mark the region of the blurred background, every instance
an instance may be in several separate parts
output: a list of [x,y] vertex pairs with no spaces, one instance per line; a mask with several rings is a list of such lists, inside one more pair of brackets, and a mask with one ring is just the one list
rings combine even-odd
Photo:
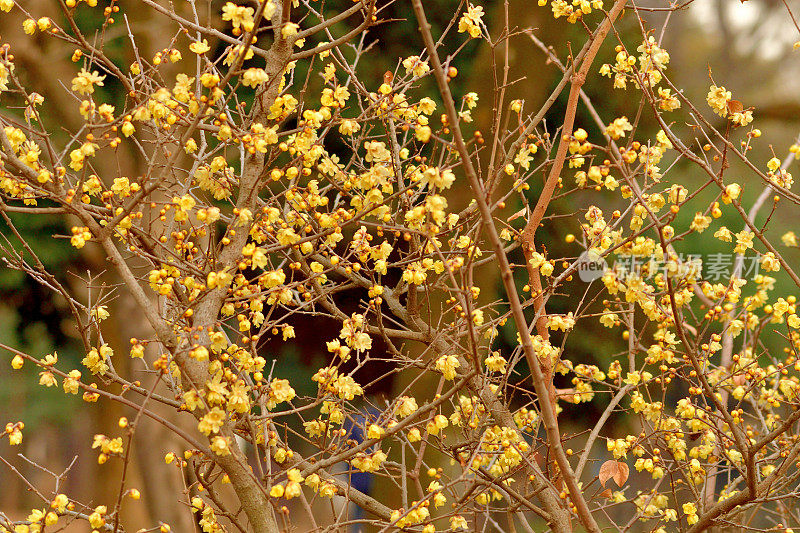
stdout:
[[[705,96],[711,81],[726,87],[746,107],[754,107],[755,124],[764,134],[752,149],[752,161],[762,169],[773,154],[782,160],[800,130],[800,51],[792,52],[792,43],[800,39],[782,0],[697,0],[677,12],[647,11],[648,7],[664,8],[665,2],[641,2],[643,26],[672,56],[666,73],[706,115]],[[18,452],[58,474],[76,459],[61,491],[91,505],[111,504],[119,485],[119,460],[99,467],[89,449],[94,434],[117,435],[117,419],[133,413],[104,400],[87,406],[77,397],[39,386],[36,369],[27,363],[22,371],[11,371],[9,354],[0,355],[0,422],[25,421],[25,439],[19,447],[10,447],[7,440],[0,442],[0,455],[46,491],[52,490],[52,476],[27,464]],[[113,290],[116,280],[99,248],[90,245],[77,252],[64,237],[73,223],[61,217],[9,215],[50,271],[79,298],[104,298],[112,317],[103,323],[105,340],[120,354],[127,354],[128,339],[152,337],[128,295]],[[83,349],[65,301],[21,273],[0,264],[0,341],[38,357],[56,350],[67,368],[79,368]],[[507,10],[512,29],[508,99],[524,99],[526,111],[538,109],[562,76],[522,30],[531,29],[563,62],[569,51],[579,49],[587,36],[583,27],[552,19],[551,11],[528,0],[508,0]],[[0,16],[0,44],[10,43],[19,75],[28,89],[47,96],[41,112],[57,143],[68,138],[65,132],[79,130],[82,119],[67,88],[78,67],[70,62],[74,50],[56,39],[24,35],[20,9]],[[129,485],[142,489],[142,504],[126,507],[133,530],[168,521],[176,532],[194,529],[188,507],[176,503],[176,494],[186,493],[184,475],[179,468],[164,468],[161,459],[168,451],[182,451],[182,444],[149,419],[143,419],[136,438]],[[407,2],[378,1],[384,23],[373,29],[365,40],[375,47],[359,61],[362,81],[377,88],[386,70],[395,70],[401,58],[421,54],[422,46]],[[454,95],[475,91],[482,100],[467,128],[490,132],[494,86],[502,65],[503,45],[491,51],[484,41],[472,40],[453,60],[460,73],[453,83]],[[340,323],[314,323],[314,335],[303,334],[308,324],[295,324],[298,343],[265,346],[268,367],[276,360],[275,375],[289,378],[299,394],[316,394],[310,377],[325,360],[324,345],[316,340],[336,337]],[[568,233],[579,235],[583,209],[594,203],[609,211],[617,208],[615,195],[591,192],[570,195],[552,204],[551,212],[580,214],[547,221],[537,237],[552,257],[574,257],[581,251],[563,241]],[[118,1],[144,58],[166,47],[178,47],[187,58],[186,39],[173,40],[178,33],[176,24],[133,0]],[[599,53],[586,88],[605,123],[623,114],[633,119],[639,106],[631,91],[612,91],[612,81],[596,74],[601,64],[614,62],[613,39]],[[580,334],[571,336],[564,352],[575,362],[592,363],[604,368],[625,346],[593,320],[579,322]],[[0,464],[0,509],[24,515],[41,504],[7,466]],[[95,161],[103,179],[143,173],[145,161],[125,142],[116,160]],[[121,19],[106,35],[106,52],[124,71],[135,58]],[[448,0],[427,0],[425,4],[437,37],[461,2]],[[778,207],[767,234],[777,243],[783,232],[798,226],[798,210]],[[685,253],[730,252],[730,248],[706,233],[691,237],[679,251]],[[570,419],[582,419],[602,411],[607,398],[598,394],[590,405],[564,406],[565,435],[571,432]],[[57,0],[23,0],[24,8],[35,18],[48,15],[62,26],[66,23]],[[616,29],[631,54],[642,42],[642,30],[634,16],[626,16]],[[488,265],[478,277],[485,280],[481,300],[488,303],[504,296],[495,269]],[[486,20],[492,36],[500,35],[505,24],[504,2],[485,2]],[[678,180],[686,186],[705,180],[696,170],[679,162],[665,177],[665,187]],[[736,160],[727,176],[741,175],[746,207],[763,189]],[[78,24],[89,36],[102,22],[101,9],[109,0],[99,0],[98,9],[79,8]],[[550,299],[548,312],[572,311],[584,286]],[[109,77],[95,98],[124,108],[125,94]],[[696,209],[683,209],[675,227],[687,227],[695,211],[705,210],[714,195],[711,190],[695,199]],[[384,378],[372,389],[370,401],[380,405],[401,385]],[[462,207],[471,199],[466,180],[458,179],[449,197],[451,206]],[[603,139],[583,105],[579,105],[576,126],[588,130],[592,141]],[[654,137],[658,129],[649,109],[643,109],[638,138]],[[544,120],[551,134],[563,115],[566,91]],[[0,95],[0,115],[22,117],[22,111],[7,94]],[[636,421],[621,419],[608,424],[626,435]],[[465,36],[452,34],[442,54],[454,52]],[[326,1],[326,12],[334,13],[350,4],[349,0]],[[514,330],[504,331],[504,353],[515,349]],[[18,251],[19,243],[1,220],[0,233]],[[528,196],[535,203],[542,178],[533,178]],[[165,81],[179,72],[180,64],[163,68]],[[784,249],[790,264],[798,260],[797,250]],[[733,218],[723,222],[738,232],[742,222]],[[224,2],[213,1],[209,13],[218,15]],[[432,79],[418,93],[435,94]],[[522,204],[507,205],[507,216],[521,209]],[[117,369],[125,374],[125,357],[118,357]],[[333,32],[343,34],[351,23],[343,22]],[[227,31],[223,20],[213,19],[213,26]],[[572,184],[571,170],[564,170],[564,182]],[[193,426],[188,417],[175,419],[177,423]],[[689,133],[684,124],[675,122],[677,131]],[[762,221],[771,209],[771,202],[759,216]],[[721,118],[714,125],[724,128]]]

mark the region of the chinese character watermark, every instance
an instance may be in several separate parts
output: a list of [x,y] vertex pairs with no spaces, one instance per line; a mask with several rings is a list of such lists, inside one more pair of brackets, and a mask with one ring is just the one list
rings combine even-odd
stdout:
[[[635,274],[647,279],[657,274],[689,276],[714,282],[727,279],[733,275],[737,269],[737,255],[721,253],[699,254],[677,254],[669,258],[663,259],[630,255],[617,257],[612,266],[600,255],[593,251],[585,251],[578,258],[578,275],[581,280],[588,283],[601,278],[607,271],[613,271],[619,276]],[[737,276],[742,279],[753,278],[759,275],[760,260],[759,256],[741,257]]]

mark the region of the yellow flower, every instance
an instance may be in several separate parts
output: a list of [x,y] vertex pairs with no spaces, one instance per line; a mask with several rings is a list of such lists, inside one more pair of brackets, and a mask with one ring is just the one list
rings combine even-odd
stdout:
[[780,270],[780,263],[775,255],[771,252],[767,252],[767,253],[763,255],[761,261],[761,265],[764,270],[768,272],[776,272]]
[[320,484],[321,480],[318,474],[314,473],[309,476],[305,479],[305,484],[311,488],[316,491]]
[[433,499],[435,508],[438,508],[442,506],[447,502],[447,498],[440,492],[439,492],[434,495]]
[[218,435],[214,437],[211,441],[211,449],[218,455],[222,456],[226,456],[231,454],[230,445],[230,437],[223,437]]
[[706,216],[699,212],[695,216],[690,226],[690,229],[699,233],[702,233],[710,225],[711,221],[711,217]]
[[781,163],[779,159],[775,157],[772,157],[767,163],[767,168],[772,172],[773,172],[777,171],[780,167]]
[[220,80],[220,76],[210,72],[206,72],[201,75],[200,80],[203,86],[207,88],[211,88],[216,86]]
[[73,370],[69,372],[68,377],[64,378],[63,384],[63,388],[65,393],[72,394],[77,394],[79,389],[79,380],[81,376],[81,372],[77,370]]
[[427,115],[431,115],[436,109],[436,105],[435,101],[428,97],[424,97],[419,101],[418,105],[418,109],[421,114]]
[[430,127],[426,125],[427,126],[420,126],[415,129],[415,138],[419,141],[425,143],[429,142],[432,135],[432,131]]
[[260,68],[250,68],[245,70],[241,77],[242,85],[254,88],[268,81],[268,76],[264,70]]
[[421,60],[419,56],[411,56],[402,61],[402,63],[405,68],[407,73],[413,73],[413,75],[417,77],[421,77],[430,70],[427,61]]
[[103,516],[107,511],[106,506],[99,506],[95,508],[93,513],[89,516],[88,520],[91,526],[96,529],[100,529],[105,523]]
[[699,517],[697,515],[697,510],[695,504],[691,502],[682,504],[682,509],[685,515],[687,515],[687,522],[691,525],[696,523],[699,521]]
[[752,248],[753,242],[754,234],[748,230],[743,230],[735,234],[737,239],[737,244],[734,249],[735,253],[744,253],[748,248]]
[[247,32],[251,32],[254,28],[254,19],[253,21],[254,10],[252,7],[238,6],[231,2],[227,2],[223,7],[222,12],[222,20],[231,21],[234,28],[238,30],[240,27]]
[[46,371],[42,371],[44,372],[40,372],[40,377],[39,384],[43,386],[48,387],[57,386],[57,381],[55,377],[52,372]]
[[333,385],[333,387],[339,397],[346,400],[353,400],[355,396],[359,396],[363,394],[363,389],[351,376],[339,376]]
[[735,125],[740,126],[745,126],[753,121],[753,117],[752,110],[746,110],[744,111],[731,113],[729,118]]
[[714,237],[720,240],[727,242],[731,242],[733,234],[727,227],[721,227],[716,233],[715,231]]
[[198,429],[204,434],[208,436],[212,433],[218,433],[220,429],[225,421],[226,416],[224,411],[218,407],[214,407],[202,418],[198,424]]
[[347,345],[358,352],[369,350],[372,345],[372,340],[370,336],[363,331],[364,325],[364,317],[360,314],[353,314],[351,318],[345,319],[339,337],[345,340]]
[[270,408],[274,408],[279,403],[291,401],[296,395],[295,390],[290,385],[289,381],[285,379],[279,379],[275,378],[270,384],[269,393],[269,399],[266,405]]
[[[93,374],[98,374],[103,375],[110,368],[105,362],[108,350],[103,350],[101,346],[101,349],[92,348],[83,359],[82,362]],[[107,347],[107,344],[102,346]]]
[[22,442],[23,438],[22,430],[24,425],[20,422],[21,423],[15,424],[10,423],[6,424],[5,430],[8,435],[10,445],[18,445]]
[[496,372],[505,373],[506,369],[507,362],[505,358],[499,355],[499,353],[495,352],[484,360],[486,367],[491,371]]
[[401,396],[397,401],[395,412],[398,417],[403,418],[415,412],[418,408],[415,398],[407,396]]
[[51,508],[55,509],[57,512],[62,513],[66,510],[69,501],[68,497],[64,494],[58,494],[54,499],[51,504]]
[[107,307],[103,305],[92,308],[91,315],[99,321],[107,319],[111,314],[107,311]]
[[732,93],[723,87],[719,87],[715,85],[712,85],[707,95],[707,101],[709,105],[715,113],[723,117],[727,116],[728,112],[727,103],[732,99]]
[[436,187],[442,189],[449,189],[455,180],[455,174],[449,169],[442,171],[436,167],[429,167],[422,173],[420,182],[424,185],[428,185],[430,187]]
[[319,492],[320,496],[325,497],[331,498],[337,494],[338,489],[333,483],[329,482],[324,482],[320,487]]
[[449,422],[447,418],[443,415],[439,414],[434,417],[426,426],[428,433],[432,435],[438,435],[440,431],[448,426]]
[[360,128],[360,124],[354,120],[345,119],[341,122],[339,128],[339,132],[345,135],[351,135],[359,131]]
[[367,438],[372,439],[380,439],[385,435],[385,430],[379,426],[375,424],[371,424],[368,429],[367,434]]
[[0,92],[4,91],[8,89],[8,84],[10,72],[13,68],[13,64],[9,67],[4,63],[0,62]]
[[630,131],[633,129],[632,126],[626,117],[623,116],[614,120],[606,129],[606,133],[614,139],[616,140],[622,137],[625,137],[626,131]]
[[457,515],[450,518],[450,529],[454,531],[459,530],[469,530],[468,524],[466,520],[463,516]]
[[724,204],[730,204],[734,200],[738,199],[740,195],[741,191],[741,186],[736,183],[733,183],[726,186],[724,193],[722,197]]
[[482,23],[483,9],[481,6],[474,6],[469,3],[467,11],[460,19],[459,22],[458,32],[461,33],[467,32],[473,38],[478,38],[481,34],[480,24]]
[[207,40],[203,39],[202,41],[195,41],[190,44],[189,49],[196,54],[200,55],[205,53],[209,51],[210,47]]
[[72,81],[72,90],[84,95],[93,93],[95,85],[98,86],[104,86],[103,81],[106,77],[105,75],[101,75],[96,71],[89,72],[83,67],[76,77]]
[[660,98],[659,105],[660,109],[666,111],[674,111],[680,107],[680,101],[676,96],[671,93],[671,89],[659,87],[658,90],[658,94]]
[[436,361],[435,366],[436,370],[443,374],[446,380],[453,380],[456,375],[456,370],[460,367],[460,363],[455,355],[443,355]]
[[299,29],[299,25],[295,23],[289,22],[285,23],[281,30],[281,34],[284,39],[287,39],[297,34]]
[[125,121],[122,126],[121,130],[125,137],[130,137],[135,131],[135,126],[129,121]]
[[34,34],[37,29],[37,25],[34,19],[29,18],[24,21],[22,25],[23,29],[26,34],[30,35]]

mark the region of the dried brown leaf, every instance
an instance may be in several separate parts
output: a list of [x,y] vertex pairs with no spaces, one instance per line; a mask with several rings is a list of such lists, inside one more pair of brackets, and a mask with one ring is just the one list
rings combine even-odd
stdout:
[[527,207],[523,207],[523,208],[511,215],[507,218],[507,222],[511,223],[510,222],[526,214],[527,212]]
[[744,109],[741,101],[735,100],[731,100],[727,102],[727,106],[728,112],[732,114],[735,113],[742,113]]
[[613,460],[607,460],[601,467],[599,475],[599,481],[604,488],[606,483],[609,479],[613,479],[618,486],[621,487],[625,484],[629,476],[629,468],[626,463]]

